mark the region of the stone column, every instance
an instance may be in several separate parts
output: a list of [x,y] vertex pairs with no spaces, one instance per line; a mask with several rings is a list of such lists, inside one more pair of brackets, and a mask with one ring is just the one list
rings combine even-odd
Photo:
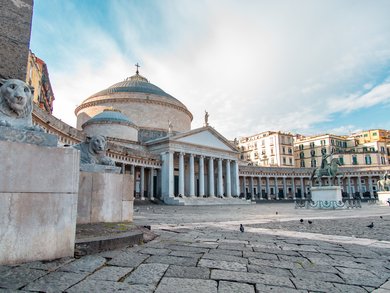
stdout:
[[141,200],[145,200],[144,195],[145,178],[144,169],[146,169],[142,166],[141,165],[140,176],[140,194]]
[[287,189],[286,178],[284,175],[282,179],[283,181],[283,193],[284,199],[287,199]]
[[267,197],[269,201],[271,199],[270,188],[269,176],[267,174],[266,179],[266,183]]
[[218,160],[218,178],[217,193],[218,197],[223,197],[223,177],[222,164],[222,160],[220,157]]
[[226,197],[231,197],[231,177],[230,164],[230,160],[226,160],[226,191]]
[[179,195],[184,196],[185,192],[184,185],[184,154],[185,153],[181,152],[179,154],[179,184],[178,191]]
[[242,184],[243,186],[243,194],[245,199],[247,199],[246,182],[246,176],[242,176],[243,180]]
[[274,182],[275,188],[275,192],[276,200],[279,200],[279,194],[278,183],[278,179],[275,175],[274,181],[276,182]]
[[295,177],[291,177],[292,183],[291,187],[292,185],[293,200],[296,200],[296,195],[295,188],[296,190],[295,185]]
[[154,169],[152,166],[150,169],[150,180],[149,184],[150,188],[150,200],[154,200]]
[[214,197],[215,195],[214,188],[215,190],[214,183],[214,168],[213,159],[211,156],[209,159],[208,171],[209,183],[209,195],[210,197]]
[[254,180],[253,176],[250,176],[250,186],[251,200],[255,200],[254,189]]
[[190,164],[189,177],[189,196],[194,197],[195,195],[195,182],[194,159],[194,155],[192,154],[190,154],[190,160],[189,158]]
[[372,176],[368,176],[369,183],[369,187],[370,197],[372,199],[374,199],[374,192],[372,182]]
[[233,162],[233,167],[234,175],[233,182],[234,180],[233,196],[239,196],[240,194],[239,176],[239,174],[238,161],[236,160],[234,161]]
[[362,199],[363,198],[362,185],[361,180],[361,176],[358,176],[357,181],[358,179],[358,185],[359,191],[358,189],[359,195]]
[[162,160],[161,177],[161,195],[163,200],[165,201],[169,201],[168,198],[173,197],[174,197],[174,158],[173,154],[175,154],[171,151],[167,151],[169,152],[162,153],[161,156]]
[[135,198],[136,190],[136,180],[135,165],[131,165],[130,171],[133,178],[133,195]]
[[199,159],[199,197],[203,197],[205,194],[204,176],[204,156],[200,156]]
[[262,200],[262,187],[261,178],[262,177],[258,176],[258,183],[257,181],[258,185],[257,183],[258,193],[259,199]]
[[348,184],[348,189],[349,199],[352,199],[352,195],[351,184],[351,178],[352,177],[348,176],[348,182],[347,180]]
[[304,178],[302,177],[300,177],[301,194],[301,199],[305,199],[305,193]]

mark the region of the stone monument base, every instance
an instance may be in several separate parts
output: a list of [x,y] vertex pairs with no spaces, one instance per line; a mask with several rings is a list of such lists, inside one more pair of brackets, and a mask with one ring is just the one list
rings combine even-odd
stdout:
[[311,201],[310,207],[320,209],[341,209],[346,208],[342,200],[342,195],[340,186],[321,186],[319,187],[311,187]]
[[379,204],[389,206],[388,200],[389,202],[390,200],[390,191],[379,191],[378,193],[377,191]]
[[68,148],[47,147],[30,144],[0,140],[0,264],[14,264],[37,260],[49,260],[69,256],[73,256],[75,239],[78,185],[79,175],[79,151]]
[[80,172],[80,181],[77,212],[77,223],[82,224],[104,222],[128,222],[133,220],[133,213],[134,191],[133,177],[129,175],[101,172]]

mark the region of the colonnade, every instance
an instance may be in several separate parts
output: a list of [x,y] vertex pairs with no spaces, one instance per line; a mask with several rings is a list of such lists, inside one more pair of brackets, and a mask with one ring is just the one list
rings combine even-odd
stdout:
[[197,154],[180,152],[168,152],[162,155],[162,192],[163,196],[196,197],[230,197],[239,195],[239,178],[238,161],[233,159],[201,155]]
[[[309,176],[270,175],[261,175],[240,175],[240,196],[253,200],[274,199],[304,199],[308,197],[312,183]],[[377,190],[376,183],[379,178],[378,176],[364,175],[348,175],[338,176],[337,177],[335,184],[341,187],[344,196],[352,199],[357,196],[368,198],[374,198],[374,194]],[[318,185],[330,185],[327,179]]]

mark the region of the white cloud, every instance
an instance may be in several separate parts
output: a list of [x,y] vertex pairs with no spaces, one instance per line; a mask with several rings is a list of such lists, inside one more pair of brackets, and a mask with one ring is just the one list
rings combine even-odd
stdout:
[[48,64],[56,97],[55,114],[67,121],[69,116],[73,116],[74,107],[90,95],[132,74],[131,66],[136,62],[141,62],[141,72],[152,82],[184,103],[194,115],[193,128],[202,126],[205,108],[209,112],[211,125],[228,138],[269,130],[280,130],[313,131],[313,125],[320,122],[330,122],[334,115],[342,111],[352,111],[388,102],[389,83],[380,84],[390,63],[390,30],[390,20],[386,13],[390,8],[390,3],[378,1],[373,5],[364,1],[272,1],[221,1],[178,1],[150,2],[154,9],[145,9],[129,6],[127,1],[113,1],[111,15],[117,16],[111,20],[111,26],[116,25],[116,31],[110,34],[103,25],[83,24],[82,11],[72,25],[82,43],[69,44],[62,49],[63,62],[70,65],[58,67]]

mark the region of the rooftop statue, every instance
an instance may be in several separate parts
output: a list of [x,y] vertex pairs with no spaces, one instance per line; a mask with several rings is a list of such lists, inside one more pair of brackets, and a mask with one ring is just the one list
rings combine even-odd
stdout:
[[80,143],[72,146],[80,151],[80,164],[92,164],[103,165],[116,166],[113,160],[106,156],[106,150],[107,144],[105,136],[96,135],[98,136],[87,137],[85,142]]
[[28,85],[23,81],[16,79],[0,79],[0,126],[5,126],[29,130],[43,131],[39,126],[33,126],[32,123],[33,94],[33,88]]
[[329,164],[327,158],[331,156],[334,153],[332,153],[328,155],[327,156],[325,152],[322,153],[322,158],[321,167],[319,168],[315,168],[312,173],[311,180],[312,182],[315,177],[317,181],[320,181],[323,176],[327,176],[330,177],[329,181],[329,185],[335,185],[335,179],[337,175],[337,174],[341,174],[338,171],[338,166],[342,165],[341,164],[338,158],[332,158]]
[[210,124],[208,122],[209,114],[206,110],[205,112],[205,114],[204,118],[205,122],[205,126],[208,126]]
[[379,192],[380,191],[390,191],[390,174],[389,176],[388,171],[386,171],[378,182],[377,183]]

